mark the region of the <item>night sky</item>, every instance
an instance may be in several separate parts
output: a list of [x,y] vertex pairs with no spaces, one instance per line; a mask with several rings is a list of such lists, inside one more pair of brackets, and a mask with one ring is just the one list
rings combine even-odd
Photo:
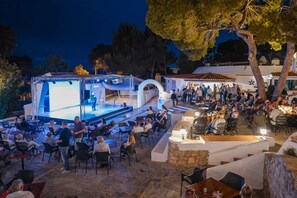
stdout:
[[145,26],[145,17],[147,10],[146,0],[113,0],[109,1],[103,0],[0,0],[0,23],[11,26],[17,37],[17,48],[14,54],[21,56],[26,55],[32,58],[34,66],[40,64],[49,56],[57,53],[61,55],[65,61],[73,66],[81,63],[87,68],[89,68],[88,55],[92,49],[98,44],[111,44],[112,37],[112,33],[116,32],[120,23],[124,23],[135,24],[140,30],[144,30]]

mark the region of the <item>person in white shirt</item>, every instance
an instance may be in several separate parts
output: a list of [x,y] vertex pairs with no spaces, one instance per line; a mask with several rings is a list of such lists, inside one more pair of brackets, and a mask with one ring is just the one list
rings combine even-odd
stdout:
[[23,191],[24,187],[23,182],[21,179],[18,179],[14,181],[13,182],[11,186],[8,190],[9,194],[5,197],[8,198],[34,198],[34,194],[32,192],[28,191]]
[[270,122],[272,125],[276,125],[276,117],[280,115],[283,115],[284,114],[281,110],[276,107],[278,106],[273,107],[275,108],[270,112],[269,118],[271,119]]
[[105,143],[104,142],[104,138],[102,136],[98,136],[97,139],[97,143],[94,147],[93,154],[95,154],[97,152],[108,152],[109,154],[111,153],[110,150],[109,145]]
[[139,133],[145,131],[142,129],[144,128],[140,126],[140,122],[138,121],[136,125],[133,127],[132,132],[133,133]]
[[148,117],[146,125],[144,125],[143,130],[143,132],[147,132],[148,130],[152,129],[152,123],[151,125],[152,120],[149,118]]

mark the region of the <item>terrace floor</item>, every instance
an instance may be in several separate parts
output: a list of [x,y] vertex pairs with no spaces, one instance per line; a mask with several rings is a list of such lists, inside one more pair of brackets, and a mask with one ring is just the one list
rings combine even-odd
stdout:
[[[34,182],[47,182],[43,190],[42,197],[47,198],[69,198],[76,197],[80,198],[113,197],[126,197],[131,198],[135,197],[160,198],[175,198],[180,197],[180,171],[191,173],[193,170],[182,170],[165,163],[151,162],[151,151],[156,143],[152,145],[144,143],[143,149],[136,147],[139,162],[132,161],[130,167],[127,159],[121,161],[116,157],[108,176],[106,168],[98,168],[98,175],[96,175],[95,170],[92,166],[90,160],[88,166],[88,172],[85,174],[85,164],[81,162],[81,166],[77,168],[77,172],[74,171],[75,158],[70,158],[71,173],[62,174],[60,170],[63,166],[61,162],[58,162],[53,156],[49,164],[47,160],[49,155],[45,155],[45,161],[41,161],[42,155],[37,156],[29,160],[25,160],[25,169],[30,169],[35,171],[35,178]],[[11,160],[11,164],[5,167],[6,170],[2,178],[6,183],[11,180],[16,172],[21,169],[21,160]],[[270,149],[273,152],[277,151],[288,136],[284,131],[275,136],[274,134],[268,134],[268,136],[273,136],[276,140],[276,146]],[[248,127],[243,117],[241,115],[239,125],[239,134],[252,134],[252,132]],[[118,147],[112,151],[118,154],[120,145],[124,142],[118,138],[118,134],[115,133],[107,139],[115,139],[117,143]],[[263,197],[261,190],[257,190],[254,197]],[[154,104],[155,100],[143,107],[143,111],[148,106]],[[44,137],[41,137],[35,141],[43,141]],[[156,141],[162,136],[153,137]],[[137,113],[142,112],[139,109]]]

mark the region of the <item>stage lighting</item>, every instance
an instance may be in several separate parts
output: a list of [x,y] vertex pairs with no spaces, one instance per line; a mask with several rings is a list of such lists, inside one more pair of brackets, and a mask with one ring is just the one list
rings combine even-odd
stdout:
[[105,79],[104,82],[107,83],[108,81],[108,79]]
[[100,82],[100,79],[97,79],[96,82]]
[[56,84],[56,82],[54,81],[51,83]]
[[72,81],[69,81],[69,84],[72,85]]

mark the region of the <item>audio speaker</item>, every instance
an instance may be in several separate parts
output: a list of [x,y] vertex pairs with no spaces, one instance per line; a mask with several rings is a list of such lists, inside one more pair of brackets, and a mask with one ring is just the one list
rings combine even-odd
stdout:
[[85,90],[84,93],[84,100],[90,99],[90,90]]
[[134,91],[138,91],[138,85],[134,85]]

